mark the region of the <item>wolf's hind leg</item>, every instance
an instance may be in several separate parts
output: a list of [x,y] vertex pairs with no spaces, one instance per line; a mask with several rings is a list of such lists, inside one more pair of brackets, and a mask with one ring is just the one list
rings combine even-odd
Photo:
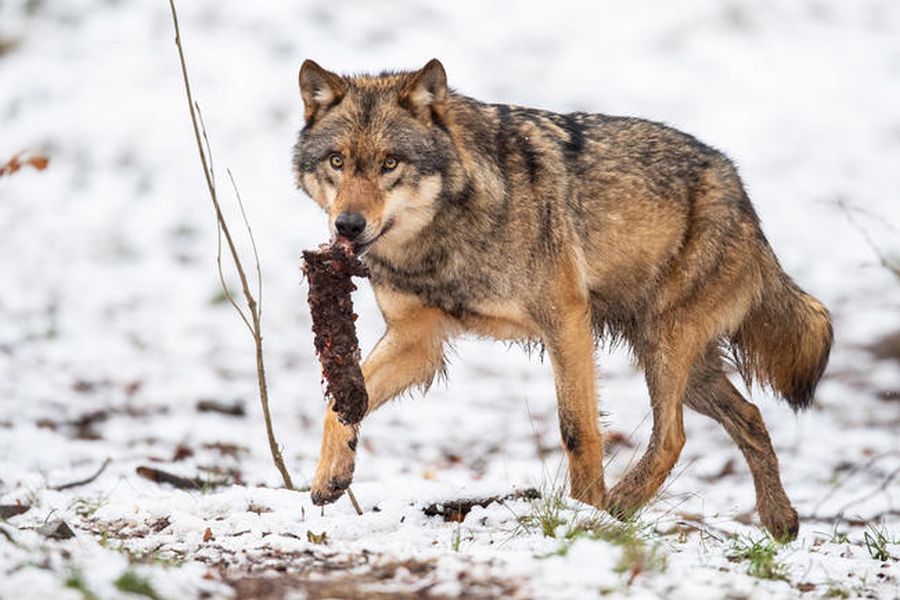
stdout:
[[719,422],[731,437],[744,456],[751,471],[756,491],[756,507],[762,523],[776,539],[793,539],[797,535],[799,528],[798,516],[783,488],[779,472],[779,466],[765,425],[757,407],[746,400],[722,372],[721,360],[715,351],[711,351],[705,363],[698,365],[685,399],[685,404],[694,410]]
[[[405,311],[395,319],[389,319],[387,331],[364,362],[362,368],[369,400],[366,415],[413,385],[427,385],[443,367],[443,344],[449,333],[447,318],[437,309],[420,308]],[[341,496],[351,482],[354,469],[359,426],[348,426],[339,422],[330,406],[326,411],[319,461],[311,487],[311,497],[314,504],[320,505],[332,502]]]
[[652,343],[637,349],[644,367],[652,407],[653,425],[650,442],[644,454],[636,465],[629,470],[610,492],[607,507],[610,513],[618,517],[628,517],[654,496],[678,460],[685,441],[682,407],[692,368],[697,356],[698,341],[690,333],[676,326],[665,328],[668,333]]

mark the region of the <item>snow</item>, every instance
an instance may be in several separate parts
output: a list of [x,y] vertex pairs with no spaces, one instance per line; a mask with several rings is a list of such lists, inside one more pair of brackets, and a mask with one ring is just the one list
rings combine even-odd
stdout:
[[[448,383],[419,398],[398,399],[365,422],[353,488],[365,511],[358,517],[345,497],[322,511],[303,493],[284,491],[269,456],[258,403],[251,341],[230,306],[218,301],[213,220],[191,136],[166,1],[77,0],[61,3],[10,0],[0,5],[0,67],[0,160],[24,149],[47,152],[51,166],[0,178],[0,408],[0,503],[33,506],[0,526],[0,598],[81,598],[65,581],[76,571],[97,598],[132,598],[113,583],[129,569],[146,579],[162,598],[234,597],[238,580],[253,575],[284,582],[293,594],[320,597],[311,582],[335,581],[399,596],[425,589],[433,596],[580,598],[605,594],[638,598],[796,598],[806,582],[818,597],[837,589],[853,596],[898,597],[900,369],[896,360],[878,360],[865,347],[900,329],[900,286],[870,245],[891,259],[900,255],[900,4],[886,0],[852,2],[749,0],[627,3],[329,2],[184,2],[179,11],[192,80],[209,131],[221,193],[228,189],[225,167],[233,169],[259,244],[264,280],[264,335],[276,432],[297,486],[307,486],[314,470],[324,409],[298,254],[326,237],[325,216],[293,187],[289,153],[302,118],[296,74],[304,57],[344,73],[418,67],[437,55],[455,88],[486,101],[640,116],[670,123],[722,149],[736,160],[775,251],[790,275],[832,309],[836,327],[835,352],[813,409],[798,417],[758,389],[752,393],[770,428],[787,492],[803,518],[800,539],[779,550],[788,581],[763,580],[747,574],[747,562],[729,560],[735,535],[759,539],[752,482],[742,458],[718,425],[691,413],[686,415],[687,446],[662,495],[641,516],[665,558],[665,569],[620,573],[623,547],[600,539],[561,539],[590,509],[567,500],[556,539],[520,522],[540,512],[541,501],[516,500],[474,508],[460,524],[422,514],[432,502],[499,495],[533,486],[552,498],[565,482],[549,363],[496,343],[466,339],[455,345]],[[599,358],[604,425],[635,445],[612,447],[606,482],[614,482],[647,441],[649,408],[642,378],[622,351],[602,351]],[[236,485],[186,492],[139,478],[138,465],[215,481],[215,468],[240,474]],[[384,328],[366,283],[356,296],[362,346],[370,349]],[[244,402],[245,418],[196,411],[196,402],[205,398]],[[48,540],[34,530],[49,519],[64,519],[76,531],[73,540]],[[888,535],[888,561],[873,559],[864,542],[877,528]],[[110,466],[91,484],[55,491],[51,488],[92,475],[108,456]],[[84,428],[72,422],[98,410],[106,417]],[[173,462],[179,445],[194,453]],[[239,222],[229,197],[228,218]]]

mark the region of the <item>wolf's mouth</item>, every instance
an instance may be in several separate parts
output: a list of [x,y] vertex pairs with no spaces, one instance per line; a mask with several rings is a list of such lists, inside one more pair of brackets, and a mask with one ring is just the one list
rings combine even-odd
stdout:
[[369,247],[389,231],[394,226],[394,220],[390,219],[384,226],[381,231],[370,239],[364,242],[359,242],[354,245],[354,251],[357,256],[362,256]]

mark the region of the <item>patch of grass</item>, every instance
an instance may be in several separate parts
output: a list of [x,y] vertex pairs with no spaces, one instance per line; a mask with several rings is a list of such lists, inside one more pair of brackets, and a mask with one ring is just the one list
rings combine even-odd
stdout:
[[91,591],[83,577],[83,574],[78,570],[72,570],[64,582],[66,587],[80,592],[84,600],[98,600],[96,595]]
[[639,519],[637,515],[622,522],[603,515],[599,515],[590,519],[576,523],[565,534],[567,545],[563,547],[563,554],[568,551],[568,547],[576,540],[581,539],[599,540],[622,548],[622,555],[614,570],[619,573],[630,573],[632,578],[640,573],[665,571],[666,565],[666,558],[660,542],[654,540],[652,526]]
[[126,557],[131,564],[153,564],[165,567],[176,567],[185,563],[185,557],[161,543],[155,548],[138,552],[128,547],[127,542],[132,536],[117,537],[116,532],[105,529],[94,529],[93,533],[98,544],[102,547],[119,553]]
[[116,588],[121,591],[144,596],[153,600],[162,600],[147,578],[141,576],[129,568],[114,582]]
[[453,551],[458,553],[462,550],[462,541],[470,542],[470,543],[475,541],[475,537],[473,531],[469,529],[463,530],[462,525],[462,521],[456,521],[456,524],[451,534],[450,546]]
[[89,518],[107,502],[106,497],[98,497],[96,498],[78,498],[73,504],[73,511],[79,516],[83,518]]
[[168,550],[164,550],[160,547],[141,553],[135,552],[126,547],[125,542],[121,541],[118,548],[115,549],[129,558],[129,562],[137,564],[152,564],[164,567],[176,567],[184,564],[185,559],[175,554]]
[[769,536],[767,535],[756,540],[746,537],[738,536],[732,539],[731,551],[727,558],[734,562],[748,562],[747,574],[762,579],[788,581],[786,565],[776,559],[781,545]]
[[574,542],[580,539],[600,541],[622,548],[622,553],[615,572],[630,574],[630,579],[643,572],[663,571],[666,567],[666,559],[661,543],[654,538],[652,525],[645,523],[637,514],[626,520],[620,521],[591,508],[587,518],[579,518],[579,508],[569,507],[567,494],[563,486],[555,486],[542,492],[540,497],[532,502],[530,514],[517,516],[518,528],[527,533],[539,530],[544,537],[560,539],[562,543],[557,550],[546,556],[566,556]]
[[846,599],[851,597],[851,592],[838,582],[830,582],[824,594],[824,598],[833,598]]
[[846,532],[838,531],[839,522],[835,522],[831,536],[830,543],[839,544],[844,544],[849,542],[849,538]]
[[879,561],[887,561],[894,558],[888,550],[888,544],[897,543],[897,540],[893,540],[891,534],[885,526],[877,527],[873,524],[869,524],[864,532],[864,542],[867,550],[872,558]]
[[265,513],[270,513],[274,511],[272,509],[262,504],[251,501],[248,506],[247,509],[248,512],[252,512],[258,515]]
[[458,553],[460,549],[461,541],[461,533],[460,524],[457,522],[457,526],[454,530],[451,537],[451,547],[453,551]]
[[541,494],[540,498],[532,501],[532,510],[530,514],[517,517],[519,525],[528,532],[535,528],[541,531],[544,537],[557,538],[558,527],[567,523],[563,513],[567,508],[565,498],[565,491],[560,487]]

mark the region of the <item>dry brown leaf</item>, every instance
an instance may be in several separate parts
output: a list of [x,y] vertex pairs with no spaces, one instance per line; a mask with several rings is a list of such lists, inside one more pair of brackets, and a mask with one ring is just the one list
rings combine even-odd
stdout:
[[7,175],[11,175],[19,170],[25,165],[29,165],[35,169],[41,171],[45,170],[49,163],[49,157],[40,154],[28,155],[23,151],[14,155],[4,163],[0,163],[0,176]]
[[37,170],[42,171],[46,169],[49,163],[49,158],[45,156],[41,155],[37,155],[30,157],[26,162]]

